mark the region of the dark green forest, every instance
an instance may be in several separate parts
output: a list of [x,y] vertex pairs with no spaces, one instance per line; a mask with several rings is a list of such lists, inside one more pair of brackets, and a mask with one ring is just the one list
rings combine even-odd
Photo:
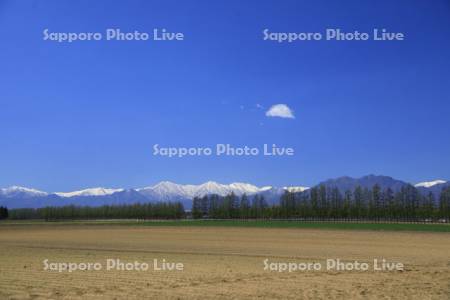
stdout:
[[9,219],[17,220],[34,219],[43,219],[48,221],[55,220],[78,220],[101,219],[179,219],[185,217],[185,211],[182,203],[147,203],[143,204],[121,205],[108,205],[96,207],[82,206],[73,206],[73,205],[58,207],[47,207],[34,209],[30,208],[16,209],[9,210]]

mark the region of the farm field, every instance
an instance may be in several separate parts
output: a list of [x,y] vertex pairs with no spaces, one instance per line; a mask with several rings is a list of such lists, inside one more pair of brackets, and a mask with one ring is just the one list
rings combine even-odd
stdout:
[[[86,223],[82,226],[66,223],[46,225],[26,223],[0,225],[0,299],[212,299],[338,299],[342,298],[365,299],[393,298],[398,299],[448,299],[450,295],[450,234],[443,232],[342,230],[322,228],[271,228],[228,226],[178,226],[153,226],[106,224],[100,226]],[[372,264],[373,259],[404,263],[404,271],[348,271],[330,270],[281,272],[264,270],[264,260],[272,262],[323,263],[328,259],[339,259],[345,262],[357,261]],[[50,262],[101,262],[104,266],[107,259],[119,260],[123,262],[147,262],[151,267],[149,271],[100,270],[65,272],[44,270],[44,259]],[[153,270],[154,258],[160,263],[164,261],[183,263],[183,271]]]

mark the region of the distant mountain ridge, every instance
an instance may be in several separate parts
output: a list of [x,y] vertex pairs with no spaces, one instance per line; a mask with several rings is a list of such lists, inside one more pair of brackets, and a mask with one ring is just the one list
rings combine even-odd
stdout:
[[[182,202],[186,209],[190,209],[192,205],[192,198],[215,194],[222,196],[232,193],[238,196],[245,194],[250,195],[262,195],[269,204],[276,204],[285,191],[300,193],[308,191],[309,187],[297,186],[274,187],[270,186],[258,187],[248,183],[239,183],[223,184],[212,181],[197,185],[188,184],[184,185],[166,181],[162,181],[155,185],[147,187],[134,189],[112,188],[104,188],[98,187],[69,192],[60,192],[50,193],[29,188],[17,186],[0,189],[0,206],[6,206],[10,208],[35,208],[47,206],[80,205],[98,206],[103,205],[113,205],[151,202],[176,201]],[[315,186],[323,185],[331,188],[336,187],[343,193],[347,190],[353,191],[357,186],[372,188],[376,183],[383,189],[391,188],[394,192],[398,191],[409,183],[388,176],[369,175],[358,178],[354,178],[346,176],[326,180]],[[431,192],[438,198],[442,189],[450,186],[450,182],[442,180],[436,180],[415,184],[415,187],[424,195]]]
[[58,206],[74,204],[77,205],[89,205],[94,206],[114,204],[129,204],[139,202],[146,202],[177,201],[182,202],[186,209],[191,208],[193,198],[208,195],[215,194],[223,196],[233,193],[238,196],[245,194],[250,195],[263,194],[268,202],[272,204],[278,201],[279,197],[283,194],[285,190],[294,191],[304,191],[309,187],[285,187],[281,188],[267,187],[260,187],[246,183],[239,183],[237,182],[226,185],[211,181],[198,185],[186,185],[178,184],[168,181],[163,181],[155,185],[136,189],[124,189],[120,188],[116,189],[99,187],[80,190],[81,191],[47,193],[39,190],[16,186],[8,188],[0,189],[0,204],[9,208],[20,208],[24,207],[33,208],[48,206]]
[[381,189],[385,189],[390,188],[395,192],[399,191],[403,187],[410,184],[403,181],[395,179],[391,177],[387,176],[372,175],[368,175],[360,178],[354,178],[346,176],[341,177],[327,180],[318,184],[320,185],[324,185],[328,187],[337,187],[342,193],[348,190],[352,191],[358,186],[365,188],[372,188],[375,184],[379,185]]

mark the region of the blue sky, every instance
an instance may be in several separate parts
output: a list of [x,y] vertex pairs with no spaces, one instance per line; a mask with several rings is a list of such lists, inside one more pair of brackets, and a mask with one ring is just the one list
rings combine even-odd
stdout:
[[[21,185],[49,191],[63,191],[95,186],[116,187],[142,187],[165,179],[180,183],[199,183],[210,180],[226,183],[241,181],[261,185],[312,185],[322,180],[343,175],[360,176],[373,173],[388,175],[411,182],[450,177],[450,5],[448,1],[124,1],[0,1],[0,186]],[[212,147],[218,143],[258,147],[265,143],[295,148],[293,157],[201,157],[167,158],[152,155],[152,146],[156,144],[175,147]],[[262,31],[266,28],[274,32],[322,32],[327,28],[340,28],[346,31],[371,31],[376,27],[404,33],[406,40],[391,42],[367,41],[307,41],[288,44],[264,41]],[[44,41],[42,32],[46,28],[53,32],[103,32],[107,28],[119,28],[123,31],[151,32],[155,27],[184,33],[186,40],[179,42],[132,41],[125,42],[105,41],[62,43]],[[264,115],[270,105],[284,103],[294,111],[295,119],[269,118]]]

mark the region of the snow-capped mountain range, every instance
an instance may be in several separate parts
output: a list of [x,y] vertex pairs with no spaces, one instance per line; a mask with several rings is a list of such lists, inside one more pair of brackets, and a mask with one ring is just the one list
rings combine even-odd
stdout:
[[[50,193],[30,188],[15,186],[0,189],[0,206],[6,206],[10,208],[32,208],[48,206],[59,206],[71,204],[97,206],[101,205],[128,204],[139,202],[177,201],[183,202],[186,209],[190,209],[193,197],[215,194],[223,196],[233,193],[238,196],[245,194],[250,195],[262,195],[270,205],[278,202],[281,195],[287,191],[297,193],[307,191],[309,187],[299,186],[292,186],[278,187],[268,186],[260,187],[247,183],[239,183],[223,184],[212,181],[197,185],[187,184],[178,184],[168,181],[163,181],[151,186],[134,189],[96,187],[77,191]],[[408,183],[385,176],[368,175],[360,178],[354,178],[345,176],[325,181],[318,184],[330,187],[336,187],[342,192],[353,189],[357,186],[370,188],[377,183],[383,189],[388,188],[397,191]],[[422,194],[432,193],[438,198],[443,187],[450,186],[450,182],[442,180],[421,182],[414,185]]]
[[300,186],[278,188],[269,186],[259,187],[246,183],[239,183],[223,184],[211,181],[198,185],[186,185],[178,184],[168,181],[164,181],[152,186],[134,189],[112,188],[106,188],[98,187],[68,192],[58,192],[50,193],[33,189],[17,186],[0,189],[0,205],[5,205],[11,208],[20,207],[40,207],[48,205],[65,205],[69,204],[92,205],[112,204],[127,203],[149,201],[181,201],[189,208],[194,197],[201,197],[205,195],[217,194],[223,196],[233,193],[238,196],[245,194],[249,195],[264,194],[269,202],[277,200],[282,194],[286,190],[293,192],[305,191],[309,188]]
[[[188,198],[201,197],[205,195],[215,194],[223,196],[233,193],[239,196],[244,194],[251,195],[273,189],[273,187],[264,187],[260,188],[256,186],[246,183],[233,183],[226,185],[211,181],[198,185],[183,185],[174,183],[167,181],[163,181],[153,186],[137,189],[135,190],[145,195],[150,195],[159,197],[162,199],[173,197],[184,197]],[[289,187],[289,189],[308,189],[305,187]]]

